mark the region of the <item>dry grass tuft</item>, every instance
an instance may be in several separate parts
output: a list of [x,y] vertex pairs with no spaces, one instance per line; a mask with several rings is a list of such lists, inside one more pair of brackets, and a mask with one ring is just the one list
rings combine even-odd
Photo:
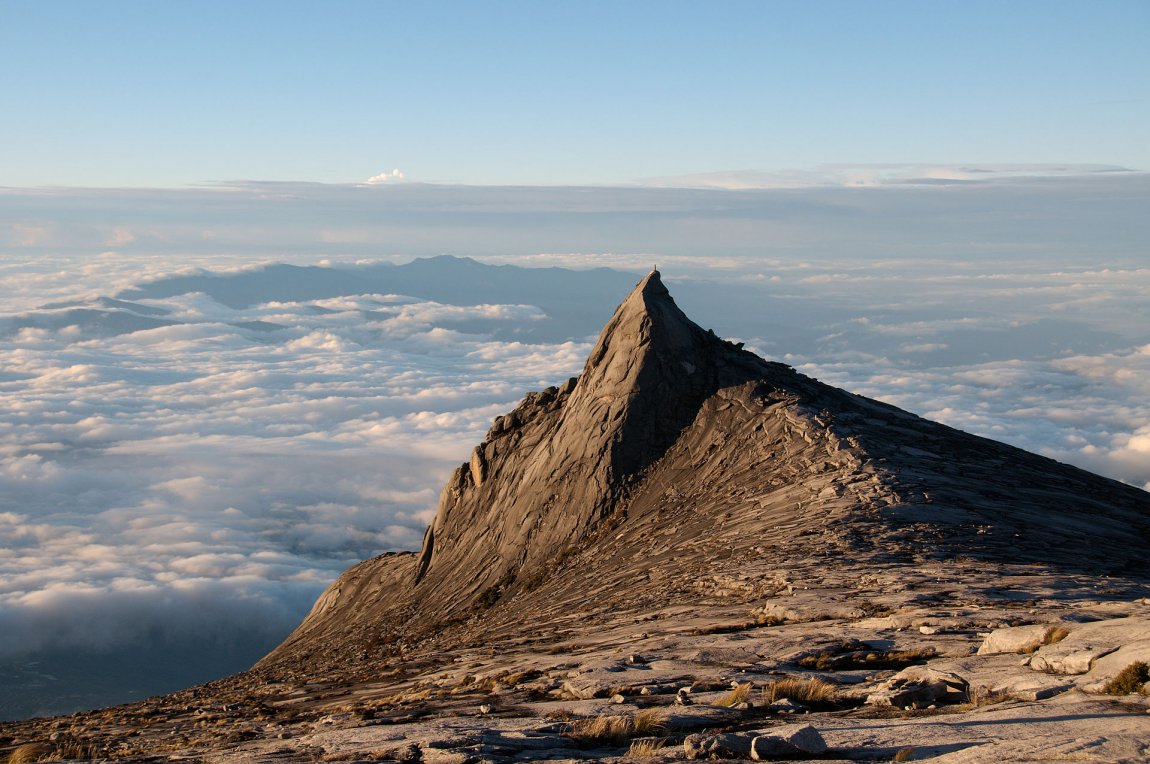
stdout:
[[772,703],[785,698],[799,703],[812,704],[828,704],[835,703],[838,694],[836,685],[814,677],[804,679],[800,678],[789,677],[774,682],[764,687],[762,695],[765,703]]
[[665,732],[666,728],[663,718],[662,712],[657,709],[646,709],[637,713],[632,717],[633,737],[643,737],[660,735]]
[[656,756],[660,754],[666,745],[666,738],[645,738],[632,741],[629,749],[627,755],[631,757],[641,757]]
[[622,715],[605,715],[577,720],[571,723],[565,734],[582,745],[589,746],[603,745],[620,746],[637,737],[651,737],[661,735],[665,730],[662,714],[656,709],[647,709],[632,716]]
[[984,686],[980,686],[969,691],[967,701],[959,707],[963,709],[971,709],[998,704],[1006,701],[1010,699],[1009,693],[1003,691],[995,692],[988,687]]
[[577,718],[576,714],[569,708],[559,708],[546,713],[543,718],[548,720],[559,721],[571,721]]
[[912,747],[909,747],[898,750],[892,759],[892,762],[904,762],[909,761],[914,754],[916,749]]
[[7,760],[8,764],[30,764],[33,762],[43,761],[55,758],[55,747],[44,743],[33,743],[19,746],[10,753]]
[[1145,662],[1137,661],[1129,665],[1107,682],[1103,689],[1104,693],[1112,695],[1124,695],[1141,691],[1144,684],[1150,680],[1150,667]]
[[1052,628],[1044,635],[1043,641],[1043,645],[1049,645],[1057,643],[1063,640],[1070,634],[1070,630],[1063,626],[1059,625]]
[[738,685],[727,694],[715,702],[721,706],[732,707],[750,700],[752,687],[752,683],[749,682]]

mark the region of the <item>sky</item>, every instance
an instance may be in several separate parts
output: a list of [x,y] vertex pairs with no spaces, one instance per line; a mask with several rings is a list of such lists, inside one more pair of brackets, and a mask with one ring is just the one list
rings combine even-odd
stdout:
[[980,2],[976,1],[672,2],[302,2],[295,0],[179,3],[0,0],[0,186],[174,187],[237,180],[339,183],[409,181],[490,185],[601,185],[738,170],[801,170],[829,164],[1092,163],[1150,170],[1150,5],[1145,0]]
[[[125,701],[241,670],[281,640],[343,568],[383,551],[416,548],[447,474],[522,395],[574,375],[615,303],[656,263],[683,309],[700,324],[815,378],[1150,490],[1150,45],[1148,2],[746,2],[681,3],[93,2],[0,0],[0,411],[0,700],[0,718]],[[390,267],[446,254],[414,269],[423,279],[396,281]]]

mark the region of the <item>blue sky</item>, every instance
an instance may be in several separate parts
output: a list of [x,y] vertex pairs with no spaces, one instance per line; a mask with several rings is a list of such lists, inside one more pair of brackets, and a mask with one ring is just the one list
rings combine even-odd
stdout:
[[209,2],[181,3],[0,0],[0,186],[168,187],[240,179],[353,183],[398,168],[408,180],[478,184],[607,184],[720,171],[807,168],[836,163],[1098,163],[1150,170],[1150,2],[1073,2],[582,2]]

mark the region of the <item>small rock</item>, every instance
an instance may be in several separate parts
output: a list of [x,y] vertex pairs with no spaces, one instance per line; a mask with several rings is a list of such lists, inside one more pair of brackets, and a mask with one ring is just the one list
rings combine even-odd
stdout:
[[939,633],[939,627],[924,625],[919,627],[919,632],[924,635],[935,635]]
[[621,704],[626,702],[626,698],[621,694],[614,694],[610,699],[611,704]]
[[641,655],[637,654],[632,654],[627,656],[626,663],[630,665],[645,665],[649,662]]
[[479,710],[481,714],[486,715],[491,713],[493,709],[492,705],[487,704],[483,704],[479,706]]
[[805,710],[805,706],[796,702],[789,698],[782,698],[771,703],[768,707],[770,710],[782,713],[793,713]]

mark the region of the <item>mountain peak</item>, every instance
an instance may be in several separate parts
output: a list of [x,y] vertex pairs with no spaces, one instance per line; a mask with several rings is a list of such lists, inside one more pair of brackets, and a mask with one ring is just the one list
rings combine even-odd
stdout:
[[1146,570],[1144,555],[1128,539],[1150,537],[1150,504],[1144,492],[914,416],[899,409],[824,385],[781,364],[770,363],[698,326],[681,311],[654,269],[620,303],[598,338],[579,378],[526,396],[516,410],[496,419],[484,440],[448,479],[420,553],[378,558],[351,569],[325,593],[301,627],[262,664],[301,664],[326,651],[334,665],[345,661],[355,645],[438,637],[442,624],[465,624],[481,612],[483,634],[548,617],[556,624],[589,615],[618,617],[618,609],[691,604],[695,582],[721,573],[742,580],[745,566],[811,565],[839,557],[845,567],[898,565],[913,560],[974,556],[996,562],[1053,564],[1052,550],[1072,547],[1087,533],[1092,543],[1056,561],[1067,569]]
[[654,361],[669,365],[679,362],[679,368],[674,369],[675,376],[691,375],[702,359],[696,358],[693,363],[688,356],[695,354],[706,354],[718,341],[713,334],[706,332],[688,318],[676,304],[657,270],[653,270],[637,284],[606,324],[589,356],[580,380],[583,388],[594,388],[597,395],[639,393],[641,381],[651,385],[651,380],[641,379],[650,369],[649,363]]

